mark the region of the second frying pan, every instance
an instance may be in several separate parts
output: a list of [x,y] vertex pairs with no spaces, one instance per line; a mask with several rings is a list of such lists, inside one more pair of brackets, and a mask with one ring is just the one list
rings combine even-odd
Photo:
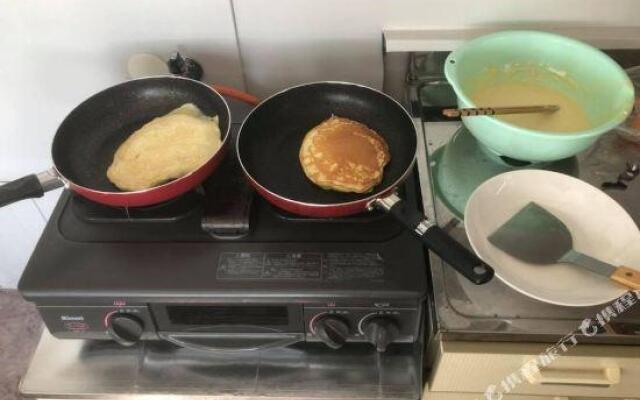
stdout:
[[[194,188],[213,172],[222,159],[228,143],[229,131],[231,125],[229,108],[223,97],[210,87],[198,81],[174,76],[163,76],[131,80],[112,87],[96,94],[77,106],[64,120],[56,132],[52,147],[53,169],[38,174],[30,175],[0,186],[0,206],[24,199],[43,196],[44,192],[64,185],[82,196],[104,205],[131,207],[152,205],[174,198]],[[164,115],[185,103],[193,103],[206,115],[219,117],[222,144],[219,150],[205,163],[187,175],[164,184],[146,190],[122,192],[107,179],[106,172],[119,145],[133,132],[154,118]]]
[[[355,84],[340,82],[319,82],[294,87],[281,92],[262,102],[245,120],[238,134],[236,152],[242,168],[249,181],[263,197],[275,205],[288,211],[302,215],[320,217],[336,217],[362,212],[375,207],[390,213],[421,239],[423,243],[469,280],[477,284],[485,283],[493,277],[493,270],[467,249],[453,239],[433,222],[427,220],[422,214],[408,210],[401,199],[394,193],[396,188],[410,173],[414,164],[417,146],[416,132],[411,118],[400,104],[385,94],[370,88]],[[385,168],[383,181],[370,193],[358,194],[324,190],[314,184],[304,175],[298,157],[300,147],[306,132],[332,115],[349,118],[363,123],[383,136],[389,147],[391,161]]]

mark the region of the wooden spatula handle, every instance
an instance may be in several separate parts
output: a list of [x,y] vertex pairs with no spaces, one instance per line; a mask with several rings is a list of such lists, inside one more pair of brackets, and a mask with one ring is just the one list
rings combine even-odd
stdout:
[[559,105],[535,105],[533,106],[524,106],[502,107],[488,107],[472,108],[450,109],[443,109],[442,114],[450,118],[455,117],[484,116],[512,114],[541,113],[551,113],[559,110]]
[[619,266],[613,273],[609,278],[617,283],[633,290],[640,290],[640,271],[624,266]]

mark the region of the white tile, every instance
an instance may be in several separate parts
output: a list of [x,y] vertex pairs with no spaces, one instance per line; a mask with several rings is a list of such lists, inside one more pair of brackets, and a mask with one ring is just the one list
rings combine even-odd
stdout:
[[25,200],[0,208],[0,287],[7,288],[15,288],[25,266],[41,234],[45,224],[40,212],[36,206],[34,200]]
[[[480,28],[440,29],[410,28],[388,28],[384,29],[385,48],[388,53],[398,52],[429,51],[452,51],[467,41],[480,36],[510,28],[510,25],[496,24],[491,26]],[[584,25],[580,26],[568,25],[561,23],[521,23],[519,29],[534,29],[546,31],[577,39],[602,49],[636,49],[640,47],[640,27],[612,27],[602,26],[596,27]]]
[[298,83],[321,80],[338,80],[351,81],[381,88],[383,81],[382,38],[378,8],[379,1],[357,0],[344,1],[338,0],[317,1],[281,0],[270,1],[250,0],[234,0],[234,6],[238,35],[248,90],[262,98],[278,90]]
[[52,191],[47,192],[42,198],[33,199],[44,220],[47,221],[50,217],[63,191],[62,187]]
[[[637,0],[619,0],[605,6],[601,0],[393,0],[335,0],[313,1],[285,0],[233,0],[241,51],[248,88],[259,96],[265,96],[285,87],[302,82],[320,80],[349,80],[380,88],[383,81],[382,28],[417,28],[437,30],[442,29],[482,28],[490,27],[542,29],[546,26],[579,27],[640,27],[640,7]],[[385,87],[389,82],[396,91],[398,80],[405,79],[394,71],[393,82],[385,76]]]

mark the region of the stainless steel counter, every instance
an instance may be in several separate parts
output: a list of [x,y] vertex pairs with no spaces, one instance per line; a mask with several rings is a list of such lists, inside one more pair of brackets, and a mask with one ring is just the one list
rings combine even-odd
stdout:
[[370,345],[348,346],[340,350],[331,350],[322,345],[273,349],[264,351],[229,354],[200,352],[179,348],[165,342],[148,342],[125,349],[114,342],[99,341],[61,340],[53,337],[45,330],[32,360],[31,365],[21,384],[21,392],[26,398],[59,399],[230,399],[388,399],[417,399],[420,395],[421,370],[418,366],[420,350],[411,345],[391,346],[386,353],[378,354]]
[[[529,341],[540,342],[554,342],[577,329],[584,318],[594,317],[603,306],[578,308],[555,306],[532,299],[515,291],[496,278],[486,285],[476,286],[463,279],[450,267],[445,265],[439,257],[430,254],[437,338],[444,340]],[[434,192],[432,169],[435,162],[434,153],[451,139],[454,134],[461,126],[460,122],[431,122],[423,118],[425,107],[451,105],[456,100],[441,73],[445,53],[416,54],[412,60],[409,95],[414,116],[422,136],[424,158],[419,161],[424,208],[428,216],[433,218],[455,238],[469,246],[462,222]],[[598,187],[605,181],[615,181],[619,173],[623,171],[627,162],[640,162],[640,146],[623,141],[613,131],[604,136],[591,148],[578,156],[577,164],[580,178]],[[600,334],[582,341],[619,344],[640,344],[640,306],[635,308],[618,317]],[[626,208],[640,226],[640,178],[633,180],[626,191],[608,191],[610,195]],[[618,54],[628,65],[634,58],[640,65],[640,52]]]

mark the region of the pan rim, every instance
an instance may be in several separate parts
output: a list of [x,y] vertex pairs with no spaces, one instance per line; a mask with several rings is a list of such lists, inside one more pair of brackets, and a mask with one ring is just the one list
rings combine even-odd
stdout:
[[[292,86],[281,90],[264,99],[255,107],[248,114],[243,121],[236,136],[235,147],[236,156],[240,166],[245,176],[249,178],[251,182],[270,195],[281,200],[286,202],[311,208],[328,208],[352,206],[358,204],[363,204],[366,206],[376,199],[383,197],[382,194],[393,189],[403,182],[411,172],[416,162],[418,141],[417,132],[413,123],[413,118],[402,104],[392,97],[381,91],[362,84],[344,81],[314,81]],[[331,84],[349,86],[353,86],[369,90],[377,93],[387,98],[397,105],[407,117],[413,127],[413,131],[415,138],[415,145],[414,154],[405,170],[395,181],[372,194],[366,197],[360,199],[337,203],[311,203],[293,199],[286,197],[274,192],[263,185],[251,174],[247,170],[240,154],[240,149],[239,145],[245,124],[257,109],[264,103],[291,90],[302,87],[316,85],[320,84]]]
[[[206,165],[224,149],[230,139],[230,131],[232,123],[230,107],[227,101],[219,92],[209,85],[203,82],[193,79],[185,77],[173,75],[155,75],[131,79],[106,88],[99,92],[95,93],[80,103],[76,107],[95,96],[107,90],[135,81],[149,80],[161,78],[166,79],[176,79],[190,81],[199,84],[217,95],[222,101],[225,107],[229,122],[225,131],[225,134],[220,146],[215,153],[196,169],[181,177],[157,186],[141,190],[133,191],[106,191],[94,189],[81,185],[70,179],[60,172],[53,154],[53,143],[51,147],[51,156],[53,163],[53,168],[55,172],[64,183],[66,187],[73,186],[93,193],[105,195],[122,197],[148,193],[158,190],[162,190],[181,181],[185,180],[197,172]],[[67,116],[73,112],[74,108]]]

